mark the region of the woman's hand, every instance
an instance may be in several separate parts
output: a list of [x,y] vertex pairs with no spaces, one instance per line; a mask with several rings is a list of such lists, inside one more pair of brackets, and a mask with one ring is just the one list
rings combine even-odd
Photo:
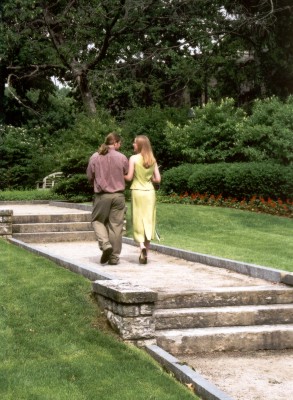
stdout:
[[157,166],[157,162],[155,165],[154,172],[152,178],[152,182],[155,183],[160,183],[161,181],[161,177],[158,165]]

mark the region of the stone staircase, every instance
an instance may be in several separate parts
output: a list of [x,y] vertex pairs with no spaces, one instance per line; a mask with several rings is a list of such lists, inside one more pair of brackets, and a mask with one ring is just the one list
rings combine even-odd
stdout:
[[[229,351],[277,350],[293,348],[293,288],[282,284],[269,284],[264,286],[234,287],[222,287],[191,292],[171,293],[159,292],[153,315],[155,326],[155,335],[158,346],[174,355],[191,355],[202,352]],[[17,215],[13,216],[12,233],[13,238],[29,243],[88,241],[95,241],[95,236],[90,222],[91,216],[90,212],[55,215]]]
[[20,240],[26,243],[58,242],[87,241],[96,240],[91,224],[91,212],[83,212],[85,213],[80,213],[48,215],[16,215],[13,217],[12,230],[12,234],[13,238]]
[[278,350],[282,349],[293,348],[293,289],[284,285],[269,285],[261,287],[229,287],[183,294],[159,294],[158,300],[154,314],[155,320],[157,344],[165,350],[176,356],[205,352],[228,351]]

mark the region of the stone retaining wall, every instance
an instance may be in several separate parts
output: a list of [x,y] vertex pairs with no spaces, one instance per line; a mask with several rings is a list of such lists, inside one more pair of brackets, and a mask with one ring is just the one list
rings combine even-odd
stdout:
[[120,336],[124,341],[132,343],[139,347],[154,344],[156,343],[155,336],[155,327],[153,315],[157,293],[149,289],[120,280],[98,280],[93,283],[93,292],[100,306],[104,311],[107,318],[111,326]]
[[8,237],[12,235],[12,227],[13,211],[11,210],[0,210],[0,237],[4,237],[4,238]]

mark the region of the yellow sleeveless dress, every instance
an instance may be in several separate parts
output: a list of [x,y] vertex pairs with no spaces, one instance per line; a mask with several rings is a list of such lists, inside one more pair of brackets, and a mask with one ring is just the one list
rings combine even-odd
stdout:
[[156,214],[156,194],[151,179],[153,175],[155,164],[148,169],[143,166],[143,158],[140,154],[134,155],[134,177],[130,188],[132,192],[132,212],[133,234],[135,242],[140,243],[144,242],[146,240],[151,241],[155,236]]

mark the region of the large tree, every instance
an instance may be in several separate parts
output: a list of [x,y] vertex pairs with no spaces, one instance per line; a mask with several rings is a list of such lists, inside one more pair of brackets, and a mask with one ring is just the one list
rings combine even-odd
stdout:
[[[208,98],[212,78],[216,78],[215,87],[219,96],[239,93],[242,89],[236,85],[241,80],[243,86],[247,83],[260,88],[254,95],[269,93],[270,78],[273,78],[272,93],[278,87],[281,93],[291,92],[292,72],[292,39],[286,38],[289,47],[278,45],[292,29],[291,0],[150,0],[32,0],[1,0],[0,54],[1,92],[3,100],[4,81],[15,100],[29,107],[23,99],[26,90],[41,83],[44,87],[53,75],[77,88],[86,110],[91,114],[95,113],[100,88],[112,81],[117,83],[121,78],[141,85],[145,97],[149,91],[150,103],[156,99],[156,93],[161,98],[176,97],[174,93],[197,95],[200,90],[205,94],[205,102]],[[254,55],[252,63],[239,66],[238,61],[247,52]],[[240,80],[238,70],[243,72]],[[284,78],[278,78],[280,71]],[[251,77],[258,77],[251,82]]]

